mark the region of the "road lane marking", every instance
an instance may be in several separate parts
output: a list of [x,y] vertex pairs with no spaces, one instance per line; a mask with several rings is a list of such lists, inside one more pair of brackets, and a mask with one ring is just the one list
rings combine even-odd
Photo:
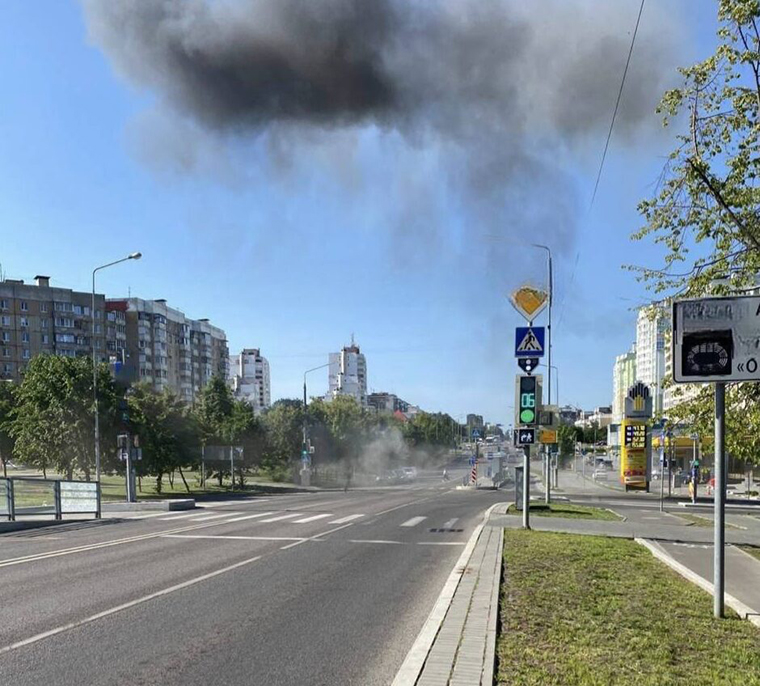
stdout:
[[208,521],[237,515],[242,513],[236,512],[228,512],[221,514],[214,514],[210,515],[206,514],[196,517],[188,519],[188,521],[199,522],[204,521]]
[[[192,512],[188,514],[183,514],[171,516],[166,516],[157,521],[172,521],[180,519],[185,519],[191,517],[204,516],[208,516],[209,513],[204,513]],[[166,514],[165,512],[161,514]]]
[[402,545],[406,545],[406,542],[388,540],[366,539],[351,539],[348,543],[352,543],[365,544],[363,543],[372,544],[387,544]]
[[466,545],[466,542],[442,542],[417,542],[417,545],[436,546],[462,546]]
[[430,497],[420,499],[416,500],[393,507],[382,511],[375,514],[375,516],[379,516],[407,507],[424,502],[431,499]]
[[270,515],[275,514],[274,510],[269,512],[266,512],[249,515],[238,517],[233,518],[223,523],[230,523],[248,520],[261,517]]
[[307,523],[321,519],[333,516],[335,516],[330,513],[326,514],[313,515],[305,518],[292,521],[292,523],[300,524],[301,523]]
[[282,547],[281,550],[286,550],[300,545],[306,542],[320,540],[322,537],[354,525],[352,523],[348,523],[333,529],[329,530],[290,544]]
[[264,523],[269,523],[276,522],[288,519],[295,517],[301,516],[302,513],[289,513],[291,514],[281,515],[267,519],[261,520],[263,524]]
[[[171,512],[167,510],[156,513],[144,514],[125,517],[119,517],[118,513],[108,513],[109,517],[107,518],[115,518],[133,520],[139,520],[157,517],[165,516]],[[194,511],[189,514],[180,516],[191,516],[199,514],[197,511]],[[111,517],[110,515],[115,515],[115,517]]]
[[424,521],[428,517],[422,516],[418,516],[410,519],[400,525],[402,527],[413,527]]
[[355,520],[359,518],[364,517],[364,514],[353,514],[355,515],[350,515],[342,518],[331,521],[330,524],[341,524]]
[[453,518],[445,522],[441,528],[446,529],[450,529],[454,528],[454,524],[458,521],[458,518]]
[[218,539],[241,540],[274,541],[302,541],[307,539],[300,537],[287,537],[265,536],[226,535],[178,534],[168,534],[162,537],[168,538],[183,539]]
[[175,592],[260,560],[262,556],[256,556],[234,564],[175,585],[103,611],[80,620],[63,625],[0,648],[0,655],[7,653],[19,648],[32,644],[93,622],[152,600]]

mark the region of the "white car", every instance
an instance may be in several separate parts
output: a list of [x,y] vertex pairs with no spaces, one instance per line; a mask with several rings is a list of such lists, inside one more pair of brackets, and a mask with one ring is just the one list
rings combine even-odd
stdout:
[[415,480],[417,477],[417,469],[414,467],[405,467],[400,471],[402,471],[406,479],[411,480]]
[[600,468],[594,470],[592,479],[597,480],[607,480],[609,471],[606,469],[598,469]]

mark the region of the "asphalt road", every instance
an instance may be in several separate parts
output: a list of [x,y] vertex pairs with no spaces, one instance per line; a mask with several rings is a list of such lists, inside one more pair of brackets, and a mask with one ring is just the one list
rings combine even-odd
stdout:
[[165,684],[269,684],[389,684],[410,648],[470,535],[488,507],[509,497],[509,493],[456,489],[464,470],[444,484],[438,476],[421,477],[414,485],[394,488],[286,495],[225,501],[203,511],[166,513],[81,524],[70,524],[0,536],[0,684]]

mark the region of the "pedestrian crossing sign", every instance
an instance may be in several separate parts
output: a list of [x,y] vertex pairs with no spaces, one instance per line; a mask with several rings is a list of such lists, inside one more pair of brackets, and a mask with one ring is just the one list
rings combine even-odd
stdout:
[[515,342],[515,358],[535,358],[544,356],[545,347],[544,343],[545,339],[545,327],[516,327]]

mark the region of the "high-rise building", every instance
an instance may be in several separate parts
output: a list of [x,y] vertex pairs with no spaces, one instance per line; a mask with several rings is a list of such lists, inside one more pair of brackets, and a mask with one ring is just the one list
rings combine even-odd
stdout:
[[613,367],[613,391],[612,406],[613,424],[618,424],[624,419],[625,405],[625,400],[628,390],[636,381],[636,345],[633,344],[630,351],[616,357]]
[[244,349],[238,354],[230,355],[230,368],[229,383],[236,398],[247,401],[253,408],[256,415],[271,405],[270,369],[268,361],[260,353],[259,349]]
[[[50,277],[37,275],[34,284],[26,284],[23,280],[7,279],[0,282],[0,379],[20,382],[31,358],[40,353],[54,354],[72,357],[91,357],[93,349],[93,333],[92,294],[50,286]],[[108,361],[110,355],[119,353],[124,344],[124,321],[114,318],[105,325],[104,314],[105,296],[96,293],[94,318],[95,326],[94,345],[99,361]]]
[[367,407],[367,377],[366,360],[359,347],[352,340],[352,344],[343,348],[339,353],[330,353],[329,358],[328,380],[329,384],[327,399],[331,400],[340,395],[347,395],[355,398],[362,407]]
[[138,298],[107,299],[106,310],[125,321],[126,354],[124,358],[124,380],[131,382],[147,382],[157,391],[170,389],[186,402],[193,402],[201,389],[216,375],[227,380],[229,373],[229,356],[225,331],[210,324],[208,319],[193,320],[186,317],[184,313],[167,305],[165,300],[145,300]]
[[649,387],[653,402],[653,409],[655,413],[661,412],[663,408],[663,385],[665,377],[665,354],[666,342],[671,328],[670,315],[663,302],[639,309],[637,321],[636,350],[636,372],[637,380],[641,381]]
[[374,410],[378,414],[393,414],[397,412],[405,413],[409,411],[410,404],[401,399],[395,394],[384,392],[372,392],[367,397],[367,403],[369,408]]

